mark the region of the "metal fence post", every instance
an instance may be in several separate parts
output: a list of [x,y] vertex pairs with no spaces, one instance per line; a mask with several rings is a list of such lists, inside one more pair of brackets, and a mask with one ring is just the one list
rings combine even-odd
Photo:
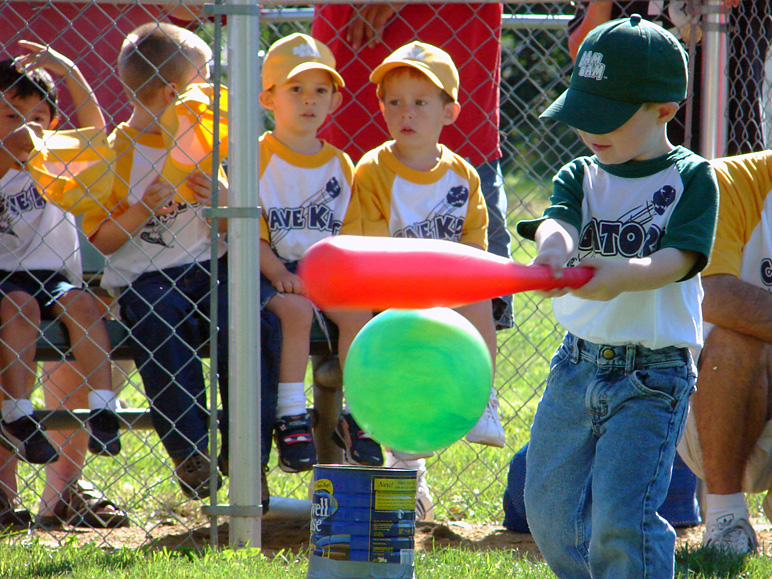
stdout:
[[[261,521],[259,516],[239,516],[238,507],[259,505],[261,493],[260,482],[260,362],[259,303],[259,277],[254,272],[259,263],[259,221],[255,219],[232,219],[229,224],[229,255],[230,393],[230,504],[237,509],[231,515],[230,544],[233,549],[261,545]],[[258,137],[262,131],[256,99],[259,77],[258,53],[260,37],[257,5],[247,0],[235,0],[231,5],[237,10],[228,18],[229,113],[234,122],[230,123],[229,136],[230,205],[234,207],[258,207]],[[241,6],[255,9],[249,16],[239,10]]]
[[727,130],[728,79],[726,74],[728,53],[727,38],[727,16],[722,0],[707,0],[702,8],[704,19],[702,86],[701,123],[702,129],[701,133],[700,154],[706,158],[711,159],[724,156],[728,137]]

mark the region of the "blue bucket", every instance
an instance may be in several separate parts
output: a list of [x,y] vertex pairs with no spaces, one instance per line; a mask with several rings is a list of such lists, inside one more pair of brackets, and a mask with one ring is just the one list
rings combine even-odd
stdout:
[[412,579],[414,575],[414,550],[416,470],[359,467],[344,465],[315,465],[313,488],[308,579]]

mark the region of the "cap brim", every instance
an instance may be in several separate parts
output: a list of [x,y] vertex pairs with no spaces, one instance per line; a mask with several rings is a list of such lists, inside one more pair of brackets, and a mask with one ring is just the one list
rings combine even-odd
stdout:
[[280,84],[280,83],[290,79],[300,73],[309,70],[317,69],[326,71],[333,77],[333,82],[340,87],[344,87],[345,83],[341,75],[334,69],[328,66],[318,62],[304,62],[290,70],[285,79],[277,81],[275,84]]
[[562,122],[572,127],[585,132],[597,135],[607,134],[619,128],[633,116],[643,104],[615,100],[570,88],[559,97],[541,114],[539,118],[551,118]]

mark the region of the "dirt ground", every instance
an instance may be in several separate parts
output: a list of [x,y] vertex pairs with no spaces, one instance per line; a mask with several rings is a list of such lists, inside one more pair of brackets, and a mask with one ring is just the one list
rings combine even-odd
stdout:
[[[539,551],[529,534],[513,533],[496,524],[439,521],[417,523],[415,534],[416,549],[428,551],[448,547],[476,550],[511,550],[514,556],[539,556]],[[59,531],[34,532],[42,543],[63,544],[68,537],[75,536],[78,542],[135,548],[141,546],[174,549],[197,549],[206,547],[210,541],[209,525],[203,525],[191,530],[179,525],[158,525],[151,529],[135,527],[105,531],[68,529]],[[310,531],[308,520],[285,520],[267,519],[262,521],[262,549],[269,556],[281,550],[303,551],[308,548]],[[686,546],[699,547],[705,527],[701,526],[678,529],[677,547]],[[765,552],[772,554],[772,526],[759,524],[755,526],[761,544]],[[228,546],[228,524],[218,526],[218,541],[221,546]]]

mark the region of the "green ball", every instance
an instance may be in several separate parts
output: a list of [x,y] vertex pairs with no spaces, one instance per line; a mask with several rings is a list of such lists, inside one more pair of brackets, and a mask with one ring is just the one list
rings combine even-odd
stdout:
[[398,451],[414,453],[438,450],[463,437],[477,422],[485,409],[492,387],[492,364],[488,348],[478,330],[463,316],[448,308],[434,308],[421,310],[388,310],[374,317],[360,332],[351,345],[344,368],[344,386],[350,411],[361,428],[380,443]]

